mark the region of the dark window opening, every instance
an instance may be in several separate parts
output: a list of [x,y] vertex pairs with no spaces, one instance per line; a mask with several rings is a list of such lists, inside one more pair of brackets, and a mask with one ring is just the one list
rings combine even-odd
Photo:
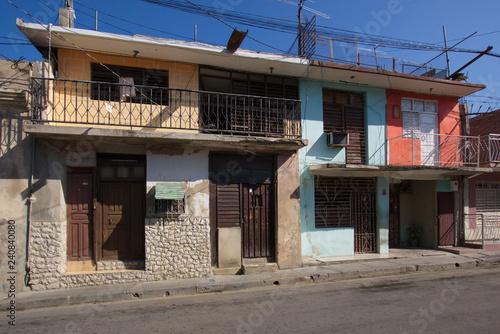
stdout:
[[374,194],[376,190],[376,180],[372,178],[339,178],[316,176],[315,179],[315,228],[322,228],[347,227],[353,227],[356,220],[359,215],[359,208],[355,207],[357,202],[356,201],[360,194]]
[[168,71],[152,69],[108,65],[104,66],[96,63],[91,63],[91,80],[96,83],[92,83],[92,99],[104,101],[127,102],[149,104],[153,104],[168,105],[169,97],[169,93],[168,89],[169,83],[169,78]]

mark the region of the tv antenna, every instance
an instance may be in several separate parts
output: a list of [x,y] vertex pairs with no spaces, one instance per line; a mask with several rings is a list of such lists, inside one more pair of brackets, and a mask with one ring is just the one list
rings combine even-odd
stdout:
[[[304,5],[305,0],[301,0],[297,3],[293,1],[289,0],[278,0],[276,1],[300,7],[299,8],[299,18],[301,18],[302,10],[304,9],[316,15],[320,16],[324,18],[329,19],[331,18],[331,16],[316,10]],[[312,3],[316,3],[314,1],[310,0]]]

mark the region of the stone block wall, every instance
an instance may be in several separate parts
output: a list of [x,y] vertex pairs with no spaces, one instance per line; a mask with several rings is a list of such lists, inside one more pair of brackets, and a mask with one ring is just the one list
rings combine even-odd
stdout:
[[150,218],[146,220],[145,232],[146,240],[145,270],[120,270],[116,268],[100,267],[107,269],[113,269],[113,271],[97,271],[92,273],[72,274],[65,274],[66,268],[66,222],[34,222],[31,229],[30,254],[30,277],[29,284],[33,290],[42,290],[115,284],[134,283],[171,279],[177,279],[207,276],[211,274],[210,239],[209,220],[204,218],[189,218],[174,220],[166,220],[159,218]]
[[60,287],[60,278],[64,273],[66,269],[66,222],[32,222],[30,227],[29,266],[30,285],[47,289],[56,289]]
[[147,218],[146,235],[146,270],[155,273],[161,273],[163,279],[175,278],[173,279],[207,276],[211,271],[210,242],[209,220],[202,218],[189,218],[182,220],[166,220],[158,218]]

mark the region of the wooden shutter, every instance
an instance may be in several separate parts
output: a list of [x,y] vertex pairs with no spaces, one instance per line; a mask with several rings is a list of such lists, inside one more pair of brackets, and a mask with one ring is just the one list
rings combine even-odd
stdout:
[[216,184],[217,199],[216,204],[217,227],[239,227],[240,225],[241,216],[240,211],[241,211],[240,198],[240,184],[230,184],[226,185]]

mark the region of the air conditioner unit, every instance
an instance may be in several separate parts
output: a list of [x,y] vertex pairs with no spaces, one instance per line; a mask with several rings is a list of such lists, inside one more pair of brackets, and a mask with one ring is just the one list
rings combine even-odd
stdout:
[[336,147],[337,146],[345,146],[349,145],[349,134],[347,133],[334,132],[331,132],[327,133],[327,145]]

